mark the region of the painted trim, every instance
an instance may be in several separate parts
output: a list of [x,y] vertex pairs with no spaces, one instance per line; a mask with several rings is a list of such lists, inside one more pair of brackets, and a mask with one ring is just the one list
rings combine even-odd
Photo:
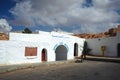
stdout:
[[67,49],[69,52],[69,48],[67,44],[62,42],[55,44],[55,46],[53,48],[54,52],[59,45],[64,45]]

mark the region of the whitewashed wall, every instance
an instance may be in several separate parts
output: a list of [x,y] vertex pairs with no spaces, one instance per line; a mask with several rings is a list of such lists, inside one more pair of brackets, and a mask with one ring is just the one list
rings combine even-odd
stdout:
[[102,38],[92,39],[88,39],[86,40],[88,44],[88,46],[91,50],[92,49],[90,53],[90,54],[97,55],[102,55],[101,46],[106,46],[105,55],[103,56],[117,56],[117,47],[118,41],[118,37],[109,37],[107,38]]
[[[77,43],[78,45],[78,56],[81,55],[83,48],[83,46],[85,39],[80,38],[68,35],[64,34],[60,34],[56,32],[52,32],[51,35],[52,35],[53,43],[50,45],[55,46],[57,43],[57,45],[66,44],[68,47],[68,59],[73,59],[74,57],[74,44]],[[54,43],[56,44],[53,44]]]
[[[60,45],[65,45],[65,46],[68,50],[67,56],[67,60],[75,58],[74,57],[74,44],[77,43],[78,45],[78,52],[79,54],[77,55],[81,55],[83,44],[85,39],[78,38],[73,36],[68,35],[55,32],[41,32],[40,30],[39,34],[30,34],[14,33],[10,33],[9,36],[9,40],[7,41],[0,41],[0,65],[16,64],[27,63],[32,63],[41,62],[41,53],[43,48],[44,50],[44,47],[47,51],[47,60],[50,61],[55,61],[55,50],[54,48]],[[27,57],[25,55],[25,47],[37,47],[37,56]]]
[[120,43],[120,31],[118,31],[117,34],[118,43]]
[[[47,60],[50,61],[54,61],[56,60],[56,56],[55,49],[60,45],[64,45],[67,49],[68,51],[67,56],[67,60],[75,58],[74,57],[74,44],[77,43],[78,45],[78,56],[80,56],[82,52],[83,48],[83,46],[85,39],[80,38],[76,37],[61,33],[53,32],[47,32],[39,31],[39,34],[30,34],[14,33],[10,33],[9,36],[10,36],[8,41],[1,40],[0,43],[0,65],[15,64],[28,63],[32,63],[41,62],[41,53],[44,48],[47,50]],[[93,39],[87,39],[88,46],[91,50],[92,49],[90,53],[94,55],[102,55],[101,48],[101,46],[106,46],[105,55],[106,56],[117,56],[117,44],[120,43],[120,32],[118,32],[116,37],[103,38]],[[25,55],[25,47],[37,47],[37,56],[27,57]]]
[[[28,63],[41,62],[41,54],[40,54],[43,48],[43,46],[41,46],[37,43],[33,42],[35,43],[31,42],[17,41],[0,41],[0,43],[2,46],[0,48],[0,52],[1,54],[0,55],[1,59],[0,57],[1,61],[0,59],[0,64],[4,64],[2,65],[7,64],[15,64],[24,63]],[[38,47],[38,52],[37,50],[38,55],[36,56],[30,57],[26,57],[25,54],[25,47]],[[39,43],[42,45],[43,45],[43,43]],[[44,46],[45,48],[45,43]]]

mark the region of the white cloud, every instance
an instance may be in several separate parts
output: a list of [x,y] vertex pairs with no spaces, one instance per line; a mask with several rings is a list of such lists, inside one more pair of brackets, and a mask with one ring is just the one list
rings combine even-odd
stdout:
[[120,5],[119,7],[120,3],[120,0],[93,0],[93,3],[94,7],[98,8],[107,9],[116,9],[114,10],[119,9],[120,9]]
[[7,34],[11,31],[12,27],[10,26],[6,20],[7,19],[0,19],[0,32],[2,32],[6,34]]
[[[84,33],[98,33],[105,32],[109,29],[115,27],[117,27],[118,24],[116,23],[106,23],[108,24],[104,23],[102,24],[81,24],[82,27],[81,28],[72,30],[73,33],[81,33],[79,32]],[[91,26],[92,26],[92,27],[91,28]]]
[[[120,15],[116,12],[114,11],[120,9],[119,3],[120,5],[120,0],[92,0],[92,2],[93,6],[89,7],[83,7],[83,3],[85,3],[85,0],[26,0],[22,0],[17,3],[15,7],[14,7],[10,10],[13,15],[15,16],[15,20],[12,22],[17,25],[28,26],[40,26],[38,25],[47,26],[45,25],[49,26],[56,27],[59,25],[65,26],[69,28],[68,29],[74,25],[79,26],[80,30],[81,28],[80,33],[81,31],[83,32],[87,30],[92,31],[91,29],[94,29],[94,33],[95,32],[99,32],[103,30],[103,28],[105,29],[109,27],[110,29],[109,25],[114,24],[120,19]],[[99,30],[96,29],[100,28],[99,29]],[[85,25],[87,26],[82,26]],[[111,26],[114,27],[116,26]],[[74,31],[77,29],[73,30]],[[102,23],[102,27],[101,25]]]
[[15,7],[11,9],[11,13],[16,16],[16,20],[13,22],[16,23],[18,25],[32,26],[41,25],[48,25],[55,26],[59,24],[60,23],[66,23],[62,21],[64,18],[64,21],[68,21],[67,20],[66,16],[69,9],[70,8],[74,5],[79,2],[80,4],[82,1],[83,0],[78,1],[80,0],[65,0],[67,1],[61,0],[33,0],[35,1],[31,0],[26,0],[28,1],[24,1],[17,3]]

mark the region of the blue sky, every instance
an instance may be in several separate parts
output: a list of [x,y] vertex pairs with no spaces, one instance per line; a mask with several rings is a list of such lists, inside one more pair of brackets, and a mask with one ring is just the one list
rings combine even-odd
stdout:
[[98,33],[106,31],[110,28],[116,27],[116,26],[120,24],[120,0],[1,0],[0,3],[0,32],[4,32],[5,33],[11,31],[21,31],[26,27],[30,28],[33,31],[37,30],[50,31],[57,30],[70,32],[77,33]]

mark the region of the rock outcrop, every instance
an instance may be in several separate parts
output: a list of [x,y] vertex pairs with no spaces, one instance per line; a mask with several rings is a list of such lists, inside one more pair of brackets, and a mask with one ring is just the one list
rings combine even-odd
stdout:
[[[111,37],[116,36],[117,32],[120,31],[120,26],[119,24],[117,28],[112,28],[105,32],[97,34],[90,34],[86,33],[80,34],[75,34],[73,35],[81,38],[89,39],[89,38],[93,39],[94,38],[98,38]],[[4,34],[5,33],[1,33],[0,31],[0,40],[9,40],[9,36]]]
[[9,38],[9,36],[4,34],[5,33],[0,33],[0,40],[8,40]]
[[120,26],[119,24],[117,28],[112,28],[110,29],[106,32],[101,33],[97,34],[86,34],[88,33],[80,34],[75,34],[73,35],[81,38],[89,39],[89,38],[93,39],[94,38],[98,38],[111,37],[116,36],[117,32],[120,31]]

